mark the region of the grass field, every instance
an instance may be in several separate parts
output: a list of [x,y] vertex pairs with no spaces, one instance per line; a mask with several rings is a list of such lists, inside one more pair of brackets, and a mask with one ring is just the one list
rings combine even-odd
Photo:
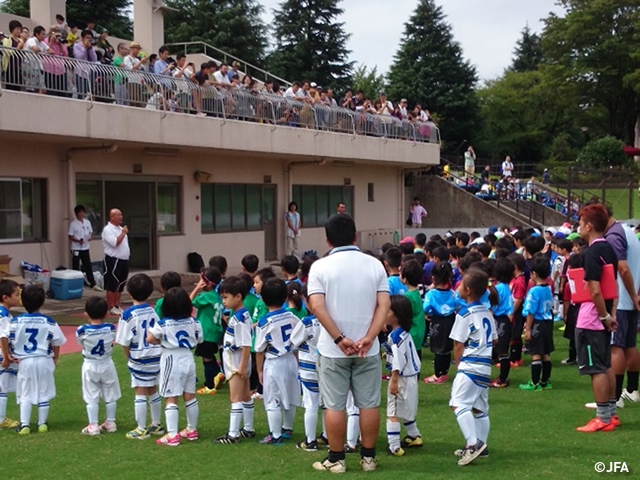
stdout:
[[[524,366],[511,372],[512,388],[490,391],[491,421],[490,456],[467,467],[458,467],[452,451],[464,443],[448,403],[451,384],[427,385],[420,382],[420,403],[418,423],[426,445],[421,449],[409,450],[403,459],[385,455],[386,441],[383,421],[378,444],[379,469],[376,473],[364,474],[358,464],[359,456],[347,456],[347,475],[352,478],[450,479],[539,478],[556,479],[597,477],[594,467],[595,462],[626,461],[632,475],[640,471],[637,442],[640,429],[640,405],[629,404],[619,413],[623,426],[612,433],[581,434],[574,431],[575,427],[586,423],[594,413],[583,408],[583,403],[591,400],[589,379],[579,376],[575,367],[560,365],[567,349],[567,341],[556,331],[557,352],[553,355],[553,390],[538,392],[520,392],[516,385],[528,379],[529,369]],[[200,397],[200,441],[173,448],[159,447],[152,440],[136,441],[125,439],[124,433],[133,426],[133,397],[122,351],[118,348],[114,354],[124,395],[118,406],[118,433],[85,438],[79,431],[88,423],[81,395],[80,369],[82,361],[80,354],[62,356],[56,375],[58,397],[51,402],[50,433],[21,437],[10,431],[1,431],[2,452],[1,469],[3,478],[18,479],[99,478],[120,479],[191,479],[211,477],[221,479],[243,478],[288,479],[320,478],[331,474],[312,471],[311,462],[324,458],[325,453],[307,453],[295,448],[294,443],[303,439],[302,411],[298,412],[293,440],[280,447],[258,445],[255,440],[246,440],[237,445],[212,445],[209,440],[227,432],[229,404],[226,387],[215,396]],[[259,435],[268,433],[262,401],[256,401],[256,428]],[[423,362],[422,375],[433,373],[430,353]],[[9,417],[18,418],[14,395],[10,395]],[[181,404],[181,428],[184,424],[184,410]]]

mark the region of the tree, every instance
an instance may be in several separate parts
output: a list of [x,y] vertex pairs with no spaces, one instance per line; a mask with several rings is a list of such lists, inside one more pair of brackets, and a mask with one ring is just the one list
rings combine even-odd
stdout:
[[174,43],[192,41],[201,41],[209,44],[241,59],[246,62],[259,66],[263,63],[267,46],[266,27],[262,20],[263,7],[255,0],[169,0],[166,5],[177,10],[165,14],[165,37],[167,43]]
[[348,61],[349,51],[346,44],[350,36],[344,29],[344,23],[336,20],[345,11],[339,7],[340,0],[284,0],[280,5],[278,10],[274,10],[274,20],[273,31],[277,42],[268,62],[270,72],[290,81],[308,79],[326,87],[346,86],[351,80],[353,62]]
[[[75,24],[82,30],[90,20],[96,22],[96,30],[99,31],[103,28],[108,28],[110,35],[120,38],[131,38],[133,30],[131,18],[127,14],[131,6],[131,0],[102,0],[98,1],[86,0],[66,0],[66,15],[68,24]],[[24,17],[30,17],[29,0],[4,0],[0,6],[0,11]],[[46,29],[50,25],[44,25]]]
[[623,152],[623,141],[611,136],[607,136],[602,138],[589,142],[584,148],[578,157],[578,163],[586,167],[596,169],[603,169],[611,167],[628,167],[633,164],[633,160]]
[[364,63],[355,68],[353,76],[352,87],[354,91],[362,90],[365,98],[374,99],[378,97],[380,92],[385,89],[385,80],[384,75],[378,74],[377,67],[373,67],[370,71]]
[[523,29],[521,38],[517,42],[514,52],[514,56],[510,70],[517,72],[525,72],[537,69],[543,58],[541,39],[538,34],[532,33],[528,25]]
[[477,113],[478,105],[474,90],[477,80],[476,70],[463,56],[462,48],[454,39],[441,7],[436,5],[434,0],[420,0],[413,14],[405,25],[404,36],[388,76],[390,100],[397,101],[401,98],[407,98],[411,106],[421,102],[423,107],[438,115],[441,120],[440,126],[447,150],[454,150],[462,141],[471,140],[478,129]]

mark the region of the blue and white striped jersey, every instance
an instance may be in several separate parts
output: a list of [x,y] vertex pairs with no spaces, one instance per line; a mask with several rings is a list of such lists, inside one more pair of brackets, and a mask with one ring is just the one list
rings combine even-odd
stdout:
[[167,350],[191,350],[203,341],[203,336],[201,324],[196,318],[192,317],[182,318],[183,319],[164,318],[160,319],[151,327],[150,332],[156,339],[160,340],[162,349]]
[[116,338],[116,329],[114,325],[110,323],[105,323],[97,325],[84,325],[78,328],[76,332],[77,343],[83,347],[83,358],[90,360],[108,360],[112,358],[113,348],[113,344]]
[[418,375],[420,373],[421,363],[411,336],[409,332],[399,327],[392,331],[387,339],[386,356],[386,369],[391,372],[398,371],[400,376],[407,377]]
[[25,313],[12,319],[10,325],[10,334],[9,338],[13,351],[14,358],[23,359],[29,357],[53,357],[53,347],[58,347],[66,343],[66,339],[57,323],[52,319],[40,313]]
[[[0,306],[0,339],[3,338],[7,339],[9,342],[10,334],[10,324],[13,317],[12,316],[8,309],[1,305]],[[11,363],[9,367],[5,369],[0,366],[0,372],[4,372],[13,373],[17,372],[18,368],[18,363]],[[3,358],[1,349],[0,352],[0,365]]]
[[320,334],[321,327],[319,322],[315,316],[309,316],[304,318],[295,326],[291,336],[293,344],[298,346],[298,352],[299,374],[300,380],[312,390],[318,386],[318,379],[316,366],[319,355],[317,348],[318,339]]
[[147,304],[133,306],[124,311],[118,325],[116,343],[129,348],[128,368],[133,376],[143,381],[153,380],[160,372],[160,366],[161,346],[149,344],[147,338],[149,331],[159,321],[154,308]]
[[252,347],[252,333],[253,333],[251,316],[247,308],[243,308],[234,313],[228,321],[223,340],[223,348],[234,352],[246,347]]
[[291,337],[293,330],[301,321],[294,314],[283,309],[279,309],[269,313],[260,319],[256,328],[255,352],[265,352],[265,359],[280,357],[293,351],[296,347],[292,344]]

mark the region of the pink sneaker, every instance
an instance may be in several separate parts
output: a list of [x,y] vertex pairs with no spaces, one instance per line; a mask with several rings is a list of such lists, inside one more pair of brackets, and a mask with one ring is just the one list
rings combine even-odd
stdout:
[[172,437],[171,438],[169,434],[166,434],[160,438],[156,440],[156,444],[161,445],[172,446],[172,447],[180,445],[181,437],[179,433]]
[[100,435],[100,427],[96,424],[89,424],[88,426],[82,429],[82,434],[91,436],[95,436]]
[[431,384],[442,384],[447,382],[448,380],[448,375],[443,375],[439,377],[438,378],[435,374],[433,375],[424,379],[424,383]]
[[115,422],[112,422],[106,421],[101,425],[100,426],[100,431],[104,433],[115,433],[117,430],[117,426]]
[[179,432],[179,436],[189,441],[193,441],[198,440],[199,436],[198,435],[198,431],[196,430],[189,430],[186,428]]

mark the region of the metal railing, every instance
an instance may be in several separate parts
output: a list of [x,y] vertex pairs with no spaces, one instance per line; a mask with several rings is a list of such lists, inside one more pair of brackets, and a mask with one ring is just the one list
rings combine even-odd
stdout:
[[188,114],[263,123],[316,130],[421,142],[440,143],[440,133],[438,127],[431,122],[412,122],[388,116],[372,115],[346,109],[292,99],[239,88],[218,88],[209,82],[200,85],[189,79],[149,73],[141,70],[131,70],[52,55],[0,47],[0,60],[3,88],[16,91],[25,91],[83,100]]

